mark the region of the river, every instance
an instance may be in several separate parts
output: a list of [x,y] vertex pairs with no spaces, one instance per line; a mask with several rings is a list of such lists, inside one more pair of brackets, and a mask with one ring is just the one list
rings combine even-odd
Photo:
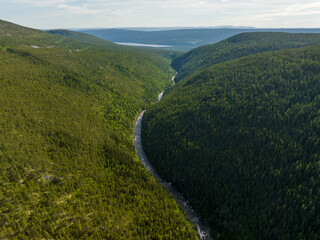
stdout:
[[[152,174],[154,178],[158,180],[160,184],[164,186],[167,190],[167,191],[171,193],[180,207],[185,213],[188,218],[194,225],[196,229],[198,234],[198,238],[201,240],[211,240],[210,233],[210,229],[208,225],[203,222],[200,218],[196,211],[192,208],[189,202],[184,198],[182,194],[175,189],[170,182],[167,182],[160,178],[157,172],[148,160],[146,155],[143,150],[141,138],[141,128],[142,120],[145,110],[140,113],[140,114],[136,120],[135,124],[134,133],[134,142],[136,150],[141,162],[148,171]],[[158,102],[163,98],[164,91],[158,95]],[[174,76],[171,80],[174,81]]]

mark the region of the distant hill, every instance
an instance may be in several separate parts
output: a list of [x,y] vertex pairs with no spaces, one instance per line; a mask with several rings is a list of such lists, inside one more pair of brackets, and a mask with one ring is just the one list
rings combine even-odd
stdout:
[[203,45],[215,43],[240,33],[247,32],[278,32],[301,33],[320,33],[320,29],[255,29],[251,28],[247,29],[242,28],[238,29],[232,28],[205,29],[201,28],[199,29],[184,29],[160,31],[159,30],[151,31],[144,31],[121,29],[77,29],[77,31],[93,35],[112,42],[121,42],[145,44],[149,44],[168,45],[173,46],[167,49],[188,51],[192,49]]
[[109,41],[114,42],[123,42],[136,43],[149,44],[168,45],[173,46],[168,49],[187,50],[202,45],[219,41],[236,34],[242,32],[241,30],[224,30],[216,29],[218,30],[198,29],[190,29],[159,31],[139,31],[135,30],[115,29],[102,29],[98,30],[80,30],[79,31],[96,36]]
[[[192,29],[257,29],[253,27],[249,27],[243,26],[244,27],[238,26],[225,26],[207,27],[191,27],[185,26],[187,27],[126,27],[114,28],[117,29],[131,30],[144,31],[158,31],[177,30],[182,30],[187,29],[185,30]],[[86,30],[93,30],[91,29],[90,28]],[[101,28],[97,28],[98,31]]]
[[171,78],[173,71],[165,54],[124,47],[87,35],[68,31],[44,32],[23,27],[0,20],[0,187],[0,239],[173,239],[196,239],[196,232],[193,227],[170,194],[160,185],[142,165],[137,157],[132,138],[134,121],[139,112],[156,100],[159,92],[171,85]]
[[59,35],[79,41],[83,42],[84,43],[88,43],[93,45],[107,47],[113,49],[113,50],[118,49],[125,50],[131,52],[133,51],[150,55],[157,57],[161,57],[169,62],[170,62],[176,57],[182,53],[180,51],[152,48],[134,47],[134,48],[113,43],[94,36],[92,35],[79,32],[70,31],[68,30],[59,29],[57,30],[48,30],[47,32],[51,34],[58,35]]
[[12,40],[17,39],[17,40],[20,39],[20,40],[24,38],[24,39],[33,38],[39,38],[39,40],[44,37],[46,36],[43,31],[28,28],[12,23],[6,21],[0,20],[0,35],[2,39],[6,37],[12,39]]
[[286,33],[264,32],[256,32],[252,33],[242,33],[217,43],[196,48],[174,59],[172,63],[173,68],[179,72],[175,80],[178,82],[182,79],[213,65],[235,59],[252,54],[268,51],[271,51],[283,49],[287,49],[313,45],[320,45],[320,34]]
[[[188,77],[166,92],[162,100],[148,108],[143,119],[143,145],[148,158],[162,177],[177,186],[197,209],[207,218],[213,230],[214,239],[320,239],[320,111],[320,46],[255,54],[209,67]],[[242,34],[238,37],[251,36]]]
[[86,43],[98,46],[108,47],[115,48],[119,47],[119,46],[113,43],[102,39],[91,35],[67,30],[62,29],[58,29],[56,30],[52,30],[46,31],[51,34],[63,36],[69,38]]

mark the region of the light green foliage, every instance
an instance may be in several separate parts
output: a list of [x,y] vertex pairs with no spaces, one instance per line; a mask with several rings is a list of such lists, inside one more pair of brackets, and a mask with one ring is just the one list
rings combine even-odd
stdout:
[[180,82],[177,86],[169,91],[160,103],[153,105],[147,110],[143,120],[143,145],[149,159],[164,178],[173,182],[209,221],[217,239],[318,239],[320,235],[320,191],[320,67],[320,47],[307,47],[305,48],[258,54],[212,66]]
[[[157,93],[171,84],[170,78],[172,71],[166,59],[119,47],[107,46],[78,41],[26,28],[0,21],[0,199],[0,239],[196,239],[196,233],[171,196],[152,177],[142,166],[137,158],[132,140],[134,120],[140,110],[156,100]],[[41,47],[34,49],[32,45]]]

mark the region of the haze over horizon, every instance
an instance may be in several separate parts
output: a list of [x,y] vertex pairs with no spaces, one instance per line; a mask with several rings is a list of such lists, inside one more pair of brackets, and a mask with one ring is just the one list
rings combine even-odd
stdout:
[[271,1],[252,0],[176,0],[172,1],[166,0],[129,0],[108,1],[96,0],[12,0],[10,1],[0,0],[1,7],[0,12],[1,19],[22,25],[40,29],[67,28],[106,28],[129,27],[202,27],[229,26],[247,26],[259,28],[320,28],[320,3],[313,0],[298,1],[290,0]]

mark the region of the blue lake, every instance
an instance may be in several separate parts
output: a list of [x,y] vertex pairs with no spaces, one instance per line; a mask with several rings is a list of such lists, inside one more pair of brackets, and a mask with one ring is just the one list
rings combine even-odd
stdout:
[[114,42],[117,44],[129,46],[147,47],[161,48],[165,48],[172,47],[171,45],[163,45],[147,44],[137,43],[121,42]]

